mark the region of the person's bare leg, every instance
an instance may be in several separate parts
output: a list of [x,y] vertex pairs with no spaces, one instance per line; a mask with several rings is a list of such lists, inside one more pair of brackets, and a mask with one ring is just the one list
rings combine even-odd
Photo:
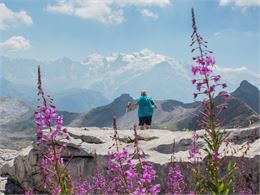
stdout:
[[147,124],[146,129],[150,129],[150,125],[148,125]]
[[144,125],[141,125],[140,128],[142,130],[144,130]]

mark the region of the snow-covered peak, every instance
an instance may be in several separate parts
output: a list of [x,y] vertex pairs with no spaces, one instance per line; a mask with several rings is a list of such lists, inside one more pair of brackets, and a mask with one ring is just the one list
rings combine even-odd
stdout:
[[92,66],[99,67],[99,68],[104,66],[104,62],[105,58],[102,55],[95,53],[90,55],[82,62],[83,65],[87,65]]
[[100,62],[105,63],[103,62],[109,63],[113,63],[119,60],[128,63],[136,61],[140,61],[142,59],[147,59],[151,58],[152,59],[156,59],[156,61],[165,61],[165,60],[167,57],[160,54],[157,54],[152,51],[153,50],[147,49],[146,48],[141,50],[140,51],[127,54],[128,53],[112,53],[111,55],[107,56],[103,56],[99,54],[95,53],[88,56],[87,57],[83,62],[83,64],[100,63]]
[[109,63],[113,63],[119,58],[120,54],[118,53],[113,53],[109,56],[105,57],[106,61]]

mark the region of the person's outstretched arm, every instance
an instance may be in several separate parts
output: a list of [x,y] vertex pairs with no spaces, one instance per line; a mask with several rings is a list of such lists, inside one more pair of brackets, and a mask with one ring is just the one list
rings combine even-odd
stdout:
[[150,98],[150,102],[154,109],[158,108],[157,107],[153,100],[153,99]]
[[138,103],[136,102],[132,103],[128,103],[127,107],[129,110],[134,109],[138,106]]

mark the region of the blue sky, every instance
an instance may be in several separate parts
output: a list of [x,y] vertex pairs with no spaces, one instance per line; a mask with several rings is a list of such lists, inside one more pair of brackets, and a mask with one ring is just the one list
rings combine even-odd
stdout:
[[0,45],[1,53],[12,58],[31,58],[39,60],[54,60],[65,56],[77,61],[81,61],[94,52],[103,55],[109,55],[115,52],[131,53],[146,48],[150,49],[154,52],[173,57],[182,62],[190,62],[192,55],[189,48],[191,31],[191,7],[195,8],[196,16],[199,32],[209,43],[209,48],[214,51],[218,64],[224,67],[234,68],[244,66],[251,70],[259,72],[260,56],[260,0],[254,0],[72,0],[1,0],[0,5]]

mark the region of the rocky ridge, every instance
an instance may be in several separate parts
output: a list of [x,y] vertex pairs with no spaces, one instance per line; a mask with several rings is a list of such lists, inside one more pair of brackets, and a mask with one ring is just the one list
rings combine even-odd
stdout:
[[231,93],[231,95],[238,98],[250,106],[256,113],[260,114],[260,92],[258,88],[247,81],[245,80],[243,80],[240,84],[240,85],[235,91]]
[[[90,178],[93,173],[94,168],[98,162],[101,169],[105,172],[106,168],[107,150],[113,143],[111,138],[113,135],[113,130],[109,129],[89,128],[69,128],[69,132],[72,139],[67,148],[62,155],[65,160],[74,157],[69,167],[72,173],[76,174],[78,167],[80,167],[85,177]],[[192,140],[192,132],[175,131],[175,132],[164,130],[153,129],[145,131],[139,131],[139,144],[144,154],[143,158],[153,164],[158,174],[157,182],[162,183],[162,189],[164,189],[165,178],[167,177],[167,166],[170,160],[172,153],[172,147],[175,142],[175,159],[176,163],[186,164],[191,162],[188,158],[188,150]],[[37,164],[38,155],[43,151],[43,148],[31,146],[18,153],[20,154],[15,159],[6,162],[1,169],[1,175],[6,177],[11,181],[25,188],[31,188],[35,190],[35,192],[44,192],[40,184],[41,178]],[[260,141],[259,137],[260,129],[260,125],[241,129],[227,129],[226,133],[230,141],[231,148],[237,149],[243,144],[254,134],[254,140],[246,156],[245,161],[246,165],[245,170],[250,176],[248,179],[255,185],[256,189],[259,189],[259,173],[260,151]],[[119,134],[122,145],[119,147],[124,147],[128,148],[130,152],[133,152],[133,131],[129,130],[121,130]],[[233,160],[242,154],[232,154],[230,149],[229,153],[224,157]],[[183,170],[185,175],[191,174],[187,168]],[[199,144],[206,144],[201,140],[199,140]],[[197,133],[202,134],[202,129]],[[206,155],[202,154],[203,159]],[[221,146],[222,150],[225,146]]]
[[[1,173],[1,168],[0,171],[0,194],[9,193],[22,193],[22,188],[19,187],[19,185],[14,184],[11,180],[4,176],[2,178]],[[0,149],[0,167],[1,167],[5,164],[12,163],[15,157],[17,157],[19,154],[19,152],[15,150],[5,149]]]

